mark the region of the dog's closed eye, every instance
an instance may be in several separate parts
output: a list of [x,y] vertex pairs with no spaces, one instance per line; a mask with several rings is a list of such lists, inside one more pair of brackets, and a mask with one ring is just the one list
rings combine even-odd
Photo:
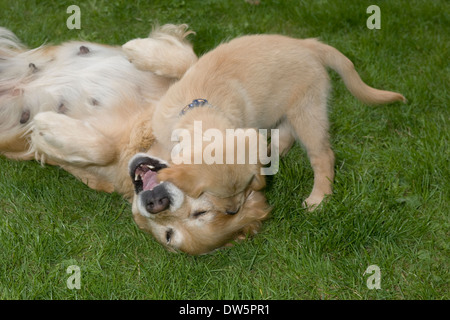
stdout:
[[169,244],[172,238],[173,232],[174,234],[173,229],[168,229],[166,232],[166,243]]
[[197,211],[193,213],[192,216],[196,218],[197,217],[204,215],[207,211]]

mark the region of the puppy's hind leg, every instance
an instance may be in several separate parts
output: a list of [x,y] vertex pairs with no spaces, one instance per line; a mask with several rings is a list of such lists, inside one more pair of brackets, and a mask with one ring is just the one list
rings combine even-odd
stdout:
[[305,148],[314,172],[314,183],[313,190],[304,203],[311,211],[321,203],[325,196],[332,193],[332,184],[334,177],[334,154],[330,146],[328,130],[329,126],[328,122],[326,104],[326,97],[307,96],[301,103],[300,108],[292,108],[287,118],[295,131],[298,138]]

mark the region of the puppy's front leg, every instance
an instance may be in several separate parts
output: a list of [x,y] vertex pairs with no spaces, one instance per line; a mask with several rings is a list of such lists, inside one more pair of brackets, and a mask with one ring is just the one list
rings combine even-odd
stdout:
[[91,126],[88,122],[68,117],[66,115],[53,112],[43,112],[36,115],[33,120],[31,139],[31,145],[35,152],[46,159],[59,164],[68,164],[79,167],[93,164],[100,165],[105,165],[113,161],[117,153],[112,143],[100,132]]

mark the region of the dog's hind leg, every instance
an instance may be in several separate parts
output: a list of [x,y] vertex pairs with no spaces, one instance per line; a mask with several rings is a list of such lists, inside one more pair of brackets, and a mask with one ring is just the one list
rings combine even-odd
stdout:
[[45,160],[49,160],[61,164],[69,164],[73,166],[81,167],[89,165],[106,165],[114,161],[117,153],[114,143],[112,143],[99,131],[90,125],[88,122],[68,117],[66,115],[53,112],[43,112],[36,115],[33,120],[31,136],[31,145],[34,150],[39,156],[43,156]]
[[138,39],[131,40],[122,46],[124,52],[130,61],[140,70],[153,72],[158,75],[177,79],[181,78],[184,74],[198,59],[192,48],[191,44],[185,39],[187,35],[195,32],[187,30],[188,25],[172,25],[168,24],[158,28],[152,32],[148,38]]
[[287,118],[294,130],[298,138],[305,148],[314,172],[314,183],[313,190],[304,203],[311,211],[320,204],[325,196],[332,193],[332,184],[334,177],[334,154],[330,146],[328,130],[329,126],[328,122],[326,104],[326,94],[316,94],[312,93],[307,95],[299,104],[299,107],[292,108],[288,113]]

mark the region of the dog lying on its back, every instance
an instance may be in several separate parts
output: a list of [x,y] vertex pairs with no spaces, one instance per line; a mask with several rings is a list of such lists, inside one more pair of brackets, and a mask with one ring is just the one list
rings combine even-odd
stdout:
[[[171,87],[158,103],[152,122],[156,140],[148,152],[150,156],[140,155],[130,165],[130,173],[136,188],[136,195],[133,204],[133,213],[141,216],[141,226],[156,234],[160,241],[173,248],[193,253],[204,253],[219,244],[216,239],[233,238],[239,230],[262,218],[259,214],[249,219],[250,213],[245,207],[246,200],[264,185],[264,180],[252,164],[237,164],[207,165],[204,160],[201,164],[171,164],[168,157],[181,139],[176,133],[181,129],[186,130],[194,137],[196,121],[202,123],[204,128],[216,128],[226,137],[226,129],[245,128],[277,128],[279,132],[279,152],[284,155],[296,140],[300,141],[306,150],[314,172],[314,185],[311,193],[304,202],[307,207],[314,208],[322,202],[325,196],[331,194],[334,175],[334,156],[330,146],[328,131],[327,102],[330,85],[326,68],[330,67],[339,73],[350,92],[361,101],[368,104],[379,104],[405,100],[402,94],[370,88],[361,80],[351,61],[336,49],[313,39],[300,40],[278,35],[258,35],[241,37],[221,45],[205,55],[187,71],[183,78]],[[133,54],[134,60],[145,60],[144,45],[132,41],[126,45],[126,52]],[[235,228],[231,231],[215,223],[225,217],[233,222]],[[185,108],[191,101],[208,101],[197,108]],[[203,151],[191,147],[192,159],[197,154],[204,155]],[[230,150],[224,147],[224,160]],[[209,203],[203,207],[196,204],[203,202]],[[148,164],[144,171],[139,164]],[[164,162],[157,158],[163,158],[170,163]]]
[[185,37],[192,32],[187,31],[187,25],[165,25],[154,29],[146,41],[154,47],[146,54],[160,70],[158,74],[137,69],[128,59],[121,48],[94,43],[74,41],[54,46],[44,46],[31,50],[22,45],[15,35],[7,29],[0,28],[0,154],[12,159],[25,160],[36,158],[43,162],[60,166],[77,177],[92,188],[109,192],[116,191],[131,199],[134,188],[128,177],[127,168],[129,159],[138,152],[146,151],[154,140],[150,122],[155,104],[167,90],[198,59]]

